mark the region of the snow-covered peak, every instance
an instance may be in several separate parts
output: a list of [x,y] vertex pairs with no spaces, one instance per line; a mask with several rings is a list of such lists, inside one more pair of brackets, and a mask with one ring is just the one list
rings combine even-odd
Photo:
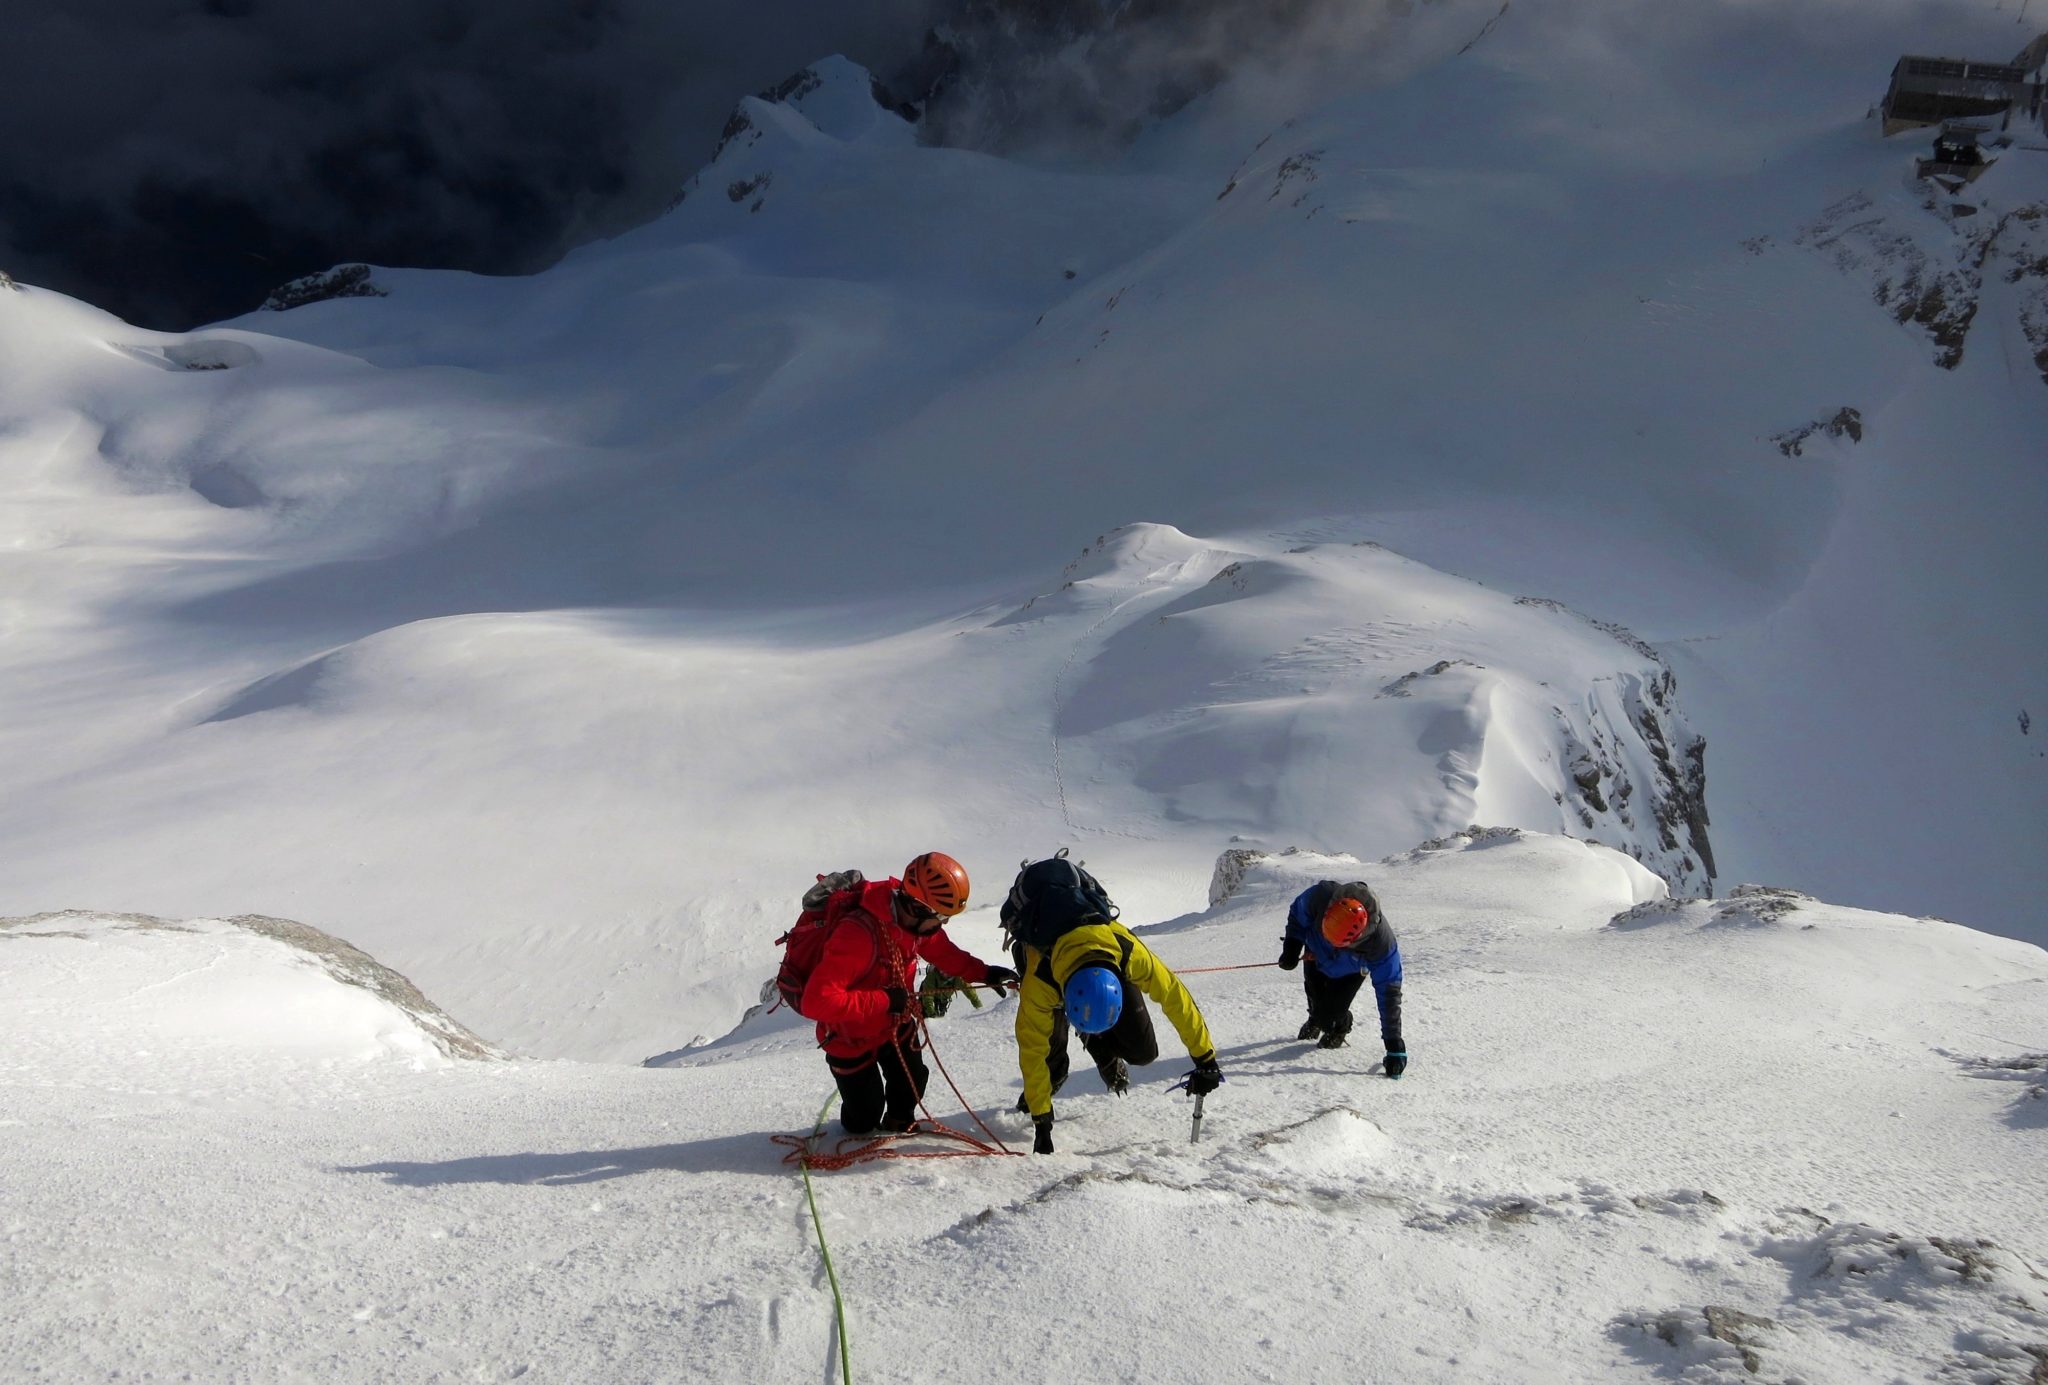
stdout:
[[741,171],[744,166],[772,164],[778,155],[833,146],[866,146],[880,149],[909,147],[917,142],[911,111],[897,104],[870,71],[836,54],[799,71],[767,91],[741,99],[724,128],[711,165],[693,184]]
[[768,120],[780,120],[780,113],[795,113],[815,132],[842,143],[871,142],[898,147],[915,142],[912,112],[895,100],[870,71],[837,53],[807,67],[758,97],[744,98],[741,109]]

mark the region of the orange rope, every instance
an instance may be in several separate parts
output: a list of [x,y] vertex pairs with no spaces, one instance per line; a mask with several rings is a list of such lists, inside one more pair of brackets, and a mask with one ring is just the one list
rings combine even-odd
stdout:
[[[848,1139],[842,1138],[830,1153],[810,1149],[810,1137],[796,1134],[776,1134],[769,1137],[771,1141],[790,1150],[781,1161],[786,1165],[826,1171],[836,1171],[861,1163],[884,1159],[935,1159],[992,1155],[998,1153],[970,1135],[939,1123],[919,1122],[906,1132],[858,1137],[858,1142],[848,1149]],[[915,1135],[948,1138],[971,1146],[964,1149],[902,1149],[889,1147],[895,1142]]]
[[[918,1023],[924,1035],[926,1050],[937,1065],[959,1103],[994,1144],[995,1148],[989,1148],[978,1141],[972,1141],[980,1146],[980,1153],[992,1154],[1017,1155],[1018,1151],[1010,1150],[970,1105],[966,1102],[932,1044],[927,1020],[920,1009],[918,1013]],[[931,1115],[920,1093],[919,1100],[920,1109],[929,1119]],[[932,1123],[942,1129],[951,1129],[941,1125],[932,1117]],[[900,1058],[900,1037],[897,1041]]]

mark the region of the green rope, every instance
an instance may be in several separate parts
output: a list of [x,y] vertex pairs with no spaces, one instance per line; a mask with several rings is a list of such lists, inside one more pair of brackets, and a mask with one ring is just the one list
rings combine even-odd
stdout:
[[[834,1300],[843,1383],[850,1385],[850,1357],[843,1299],[819,1216],[807,1161],[799,1160],[798,1165],[802,1174],[810,1212]],[[822,1138],[825,1122],[832,1105],[838,1100],[839,1094],[836,1089],[821,1108],[812,1135],[812,1145]]]

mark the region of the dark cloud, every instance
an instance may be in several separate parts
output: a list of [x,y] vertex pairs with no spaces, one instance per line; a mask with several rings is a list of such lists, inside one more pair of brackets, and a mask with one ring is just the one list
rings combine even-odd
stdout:
[[766,0],[745,6],[686,0],[139,0],[0,0],[0,269],[88,299],[145,325],[174,328],[249,309],[279,282],[345,259],[518,273],[541,267],[574,243],[630,225],[658,210],[710,150],[734,100],[831,51],[888,71],[916,52],[937,0]]

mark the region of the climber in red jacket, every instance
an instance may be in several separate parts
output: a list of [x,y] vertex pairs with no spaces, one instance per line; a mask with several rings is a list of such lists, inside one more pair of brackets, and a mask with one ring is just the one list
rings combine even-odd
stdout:
[[866,881],[845,897],[835,897],[837,919],[804,989],[800,1012],[817,1020],[817,1036],[842,1097],[842,1124],[849,1135],[909,1130],[929,1077],[917,1022],[916,970],[920,959],[961,980],[1014,990],[1018,977],[1010,968],[992,967],[962,950],[944,933],[944,921],[965,909],[970,884],[964,868],[951,857],[934,851],[911,860],[900,880]]

